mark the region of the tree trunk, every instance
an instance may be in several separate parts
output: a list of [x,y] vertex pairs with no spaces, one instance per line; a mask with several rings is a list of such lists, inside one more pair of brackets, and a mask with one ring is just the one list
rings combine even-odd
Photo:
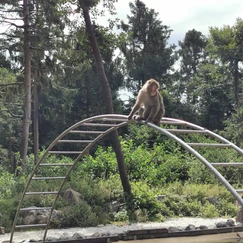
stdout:
[[[92,50],[95,58],[98,74],[99,75],[103,90],[103,95],[106,108],[106,112],[109,114],[114,113],[111,93],[111,89],[105,73],[105,72],[102,59],[97,42],[96,38],[94,34],[92,26],[88,8],[83,7],[83,13],[86,26],[86,29]],[[116,154],[120,176],[123,187],[123,189],[127,198],[131,198],[131,189],[130,184],[128,178],[127,172],[125,167],[124,158],[121,148],[118,136],[117,130],[113,132],[112,132],[111,136],[112,144]]]
[[28,146],[29,130],[30,125],[31,109],[31,59],[30,55],[29,34],[29,1],[27,0],[23,0],[24,14],[24,54],[25,58],[24,83],[25,94],[24,107],[24,113],[22,131],[22,135],[20,149],[20,153],[21,159],[25,160],[27,155]]
[[34,149],[35,163],[36,163],[38,159],[39,147],[39,127],[38,122],[39,104],[39,93],[38,89],[39,79],[39,72],[36,68],[35,70],[34,77],[34,113],[33,117],[34,123],[33,133],[34,137]]
[[239,102],[239,93],[238,95],[239,89],[239,73],[238,60],[235,60],[234,65],[234,91],[235,101],[235,105],[238,106]]

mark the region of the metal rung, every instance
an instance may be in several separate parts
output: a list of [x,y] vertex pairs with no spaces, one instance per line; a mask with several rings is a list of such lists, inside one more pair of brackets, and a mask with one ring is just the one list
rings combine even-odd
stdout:
[[34,177],[31,179],[36,180],[52,180],[65,179],[65,177]]
[[103,131],[87,131],[75,130],[71,130],[70,133],[86,134],[102,134],[106,132]]
[[243,166],[243,163],[241,162],[231,162],[227,163],[225,162],[219,163],[221,162],[214,162],[216,163],[211,163],[213,166],[218,167],[216,166],[220,166],[224,167],[222,166],[226,167],[229,166],[233,166],[238,167]]
[[49,151],[50,154],[78,154],[82,153],[82,151]]
[[123,121],[128,122],[128,119],[123,118],[125,119],[117,118],[103,118],[102,121],[112,121],[123,122],[125,122]]
[[91,143],[94,141],[92,140],[60,140],[57,142],[62,143]]
[[101,123],[84,123],[81,125],[86,126],[92,126],[107,127],[115,127],[118,125],[116,124]]
[[57,164],[39,164],[39,166],[71,166],[74,164],[65,164],[59,163],[61,164],[55,163]]
[[41,195],[54,194],[58,194],[58,192],[56,191],[53,191],[49,192],[26,192],[25,195]]
[[243,189],[236,189],[236,192],[241,193],[243,193]]
[[27,208],[21,208],[20,211],[24,211],[39,210],[50,210],[53,208],[51,207],[31,207]]
[[212,147],[231,147],[231,144],[219,144],[205,143],[187,143],[188,145],[193,146],[197,146]]
[[15,228],[24,228],[39,227],[45,227],[48,225],[46,224],[33,224],[29,225],[16,225]]
[[173,133],[207,133],[207,131],[205,130],[196,130],[182,129],[164,129],[166,130]]
[[160,124],[174,125],[188,125],[188,124],[184,122],[172,121],[160,121]]

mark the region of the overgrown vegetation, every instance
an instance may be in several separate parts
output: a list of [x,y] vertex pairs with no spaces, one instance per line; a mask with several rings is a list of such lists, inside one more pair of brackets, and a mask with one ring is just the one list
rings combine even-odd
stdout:
[[[238,209],[235,204],[235,200],[225,187],[221,185],[208,169],[177,144],[167,138],[144,126],[131,125],[127,136],[121,140],[123,150],[132,188],[133,198],[131,205],[125,204],[124,197],[117,166],[115,154],[111,148],[99,147],[93,156],[87,156],[75,167],[63,189],[71,188],[81,194],[82,200],[76,204],[70,204],[61,197],[57,203],[56,209],[60,210],[63,216],[52,223],[51,227],[70,227],[74,226],[85,227],[120,221],[124,222],[133,221],[139,222],[148,221],[162,221],[169,217],[197,217],[235,217]],[[10,173],[2,172],[0,178],[0,188],[1,198],[0,202],[1,214],[1,224],[5,226],[8,232],[10,229],[18,201],[28,176],[34,165],[34,156],[29,156],[20,174],[16,177]],[[222,158],[234,161],[238,159],[234,153],[229,151],[223,152],[215,149],[211,151],[200,151],[205,157],[218,159]],[[51,196],[40,196],[27,199],[23,207],[34,205],[42,207],[50,206]],[[241,170],[232,171],[228,170],[225,177],[236,186],[242,184]],[[57,186],[53,181],[50,183],[44,182],[32,183],[32,190],[52,190]],[[59,158],[53,155],[48,158],[50,162],[58,160],[62,163],[69,163],[71,158],[65,157]],[[111,210],[109,206],[111,202],[115,202],[119,205],[115,211]],[[49,171],[45,169],[43,176],[57,173],[57,171]],[[198,135],[193,135],[190,140],[199,140]],[[205,141],[210,142],[209,138],[200,135]],[[141,141],[142,133],[146,140]],[[133,133],[138,134],[132,140]]]

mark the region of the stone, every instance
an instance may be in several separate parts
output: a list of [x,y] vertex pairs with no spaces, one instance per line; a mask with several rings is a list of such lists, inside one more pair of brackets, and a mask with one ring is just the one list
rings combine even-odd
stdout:
[[178,232],[181,230],[177,227],[171,226],[168,228],[168,233]]
[[25,216],[23,221],[25,225],[35,224],[36,220],[36,215],[34,214],[29,214],[31,215],[27,215],[26,218]]
[[227,227],[227,226],[226,222],[221,221],[221,222],[216,223],[216,227],[219,228]]
[[91,236],[95,238],[98,237],[96,238],[101,237],[101,234],[97,232],[96,232]]
[[208,227],[204,225],[201,225],[197,228],[201,230],[208,229]]
[[70,237],[68,233],[63,233],[59,239],[60,240],[70,240]]
[[218,205],[220,203],[220,199],[216,197],[211,196],[213,197],[208,197],[207,199],[209,202],[210,203],[214,205]]
[[164,200],[165,196],[166,195],[157,195],[156,198],[159,202],[160,201]]
[[47,216],[46,212],[42,212],[44,213],[42,214],[37,215],[36,220],[38,223],[39,224],[43,224],[47,223],[48,218],[48,214]]
[[73,240],[77,240],[85,238],[85,236],[79,233],[74,233],[72,237]]
[[69,203],[73,203],[77,204],[81,202],[82,201],[81,196],[82,195],[78,192],[70,188],[68,189],[64,192],[64,194],[63,198],[69,202]]
[[106,207],[112,212],[118,212],[120,207],[120,202],[118,201],[114,201],[106,203]]
[[[37,207],[30,207],[30,210],[26,210],[22,212],[21,213],[22,218],[23,216],[23,221],[25,225],[36,224],[43,224],[47,223],[48,218],[50,214],[50,210],[44,208],[40,210],[41,209],[34,209]],[[61,218],[62,216],[62,215],[61,211],[57,210],[54,210],[52,216],[52,220],[57,220]]]
[[187,230],[195,230],[196,229],[195,225],[191,224],[190,224],[184,229]]
[[226,225],[229,227],[231,227],[235,226],[235,223],[233,219],[229,219],[226,221]]

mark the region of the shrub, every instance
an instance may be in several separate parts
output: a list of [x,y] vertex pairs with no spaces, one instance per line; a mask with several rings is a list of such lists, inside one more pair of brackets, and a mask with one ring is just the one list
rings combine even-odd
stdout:
[[11,231],[12,227],[12,224],[14,219],[17,206],[18,202],[17,200],[13,199],[0,199],[0,226],[1,226],[5,227],[5,231],[7,232]]
[[87,227],[96,226],[100,223],[96,215],[92,210],[92,208],[84,201],[76,205],[71,205],[66,207],[62,209],[64,216],[60,226],[63,227]]
[[12,193],[16,184],[15,180],[14,175],[13,175],[8,172],[2,172],[0,175],[0,198],[11,198],[13,196]]

